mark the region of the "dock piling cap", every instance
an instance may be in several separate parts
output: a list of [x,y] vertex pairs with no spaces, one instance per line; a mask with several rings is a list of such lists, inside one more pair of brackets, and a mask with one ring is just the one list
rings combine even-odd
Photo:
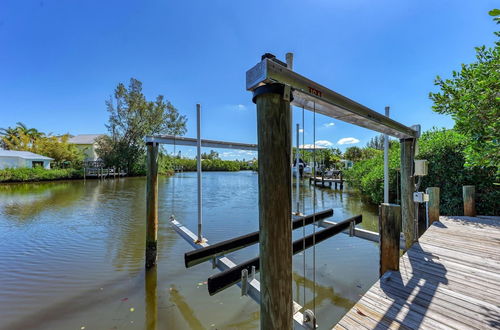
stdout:
[[[278,94],[284,97],[285,95],[285,90],[286,86],[282,84],[276,83],[272,83],[274,84],[267,84],[259,87],[254,90],[252,100],[255,104],[257,96],[264,94],[272,93],[273,94]],[[289,98],[290,96],[290,102],[294,101],[293,100],[293,93],[290,93]]]

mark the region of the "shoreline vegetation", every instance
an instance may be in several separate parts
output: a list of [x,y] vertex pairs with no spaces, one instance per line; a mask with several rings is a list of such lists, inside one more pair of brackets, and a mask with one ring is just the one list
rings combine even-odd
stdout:
[[[498,168],[494,166],[479,166],[467,165],[466,160],[467,138],[453,129],[439,129],[435,128],[423,133],[417,144],[417,150],[416,159],[425,159],[429,161],[429,170],[428,175],[422,178],[419,191],[424,191],[429,187],[439,187],[441,192],[441,198],[440,210],[442,215],[454,215],[463,213],[462,186],[467,185],[476,185],[476,205],[478,213],[484,215],[498,215],[500,208],[500,190],[498,184]],[[369,198],[370,202],[377,205],[383,202],[384,163],[382,150],[374,150],[374,156],[356,161],[351,169],[344,171],[344,177],[352,186]],[[400,146],[398,142],[390,139],[389,156],[389,201],[398,204],[398,197],[400,158]],[[380,142],[383,146],[383,135]]]
[[64,169],[46,169],[39,167],[34,168],[8,168],[0,170],[0,184],[5,183],[15,183],[30,182],[49,181],[66,180],[79,179],[83,179],[83,169],[68,168]]
[[[0,170],[0,184],[7,183],[37,182],[44,181],[73,180],[83,179],[84,168],[66,168],[62,169],[58,168],[46,169],[39,167],[34,168],[8,168]],[[256,171],[257,167],[256,163],[249,163],[245,161],[233,160],[207,159],[202,159],[202,171],[242,171],[251,170]],[[183,172],[196,172],[196,159],[180,158],[175,158],[162,155],[159,162],[159,175],[172,176],[177,168],[182,169]],[[144,170],[129,176],[145,176],[145,166]]]

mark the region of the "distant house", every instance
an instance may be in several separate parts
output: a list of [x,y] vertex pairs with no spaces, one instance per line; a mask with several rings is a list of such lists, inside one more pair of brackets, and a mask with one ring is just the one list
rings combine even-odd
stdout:
[[353,161],[344,159],[341,159],[340,162],[342,163],[342,167],[345,169],[350,169],[354,165]]
[[11,168],[21,168],[25,167],[29,168],[42,167],[46,169],[50,169],[50,162],[54,159],[52,158],[26,151],[0,150],[0,169]]
[[99,137],[104,136],[103,134],[83,134],[81,135],[77,135],[68,139],[68,143],[76,145],[76,147],[84,152],[85,156],[84,162],[95,162],[99,160],[99,158],[96,151],[97,147],[97,143],[96,142]]

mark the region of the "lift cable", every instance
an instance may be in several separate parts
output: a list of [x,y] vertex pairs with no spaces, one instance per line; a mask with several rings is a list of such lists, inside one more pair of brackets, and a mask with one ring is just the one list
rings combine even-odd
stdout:
[[[306,280],[305,282],[306,276],[306,259],[305,238],[303,241],[303,274],[304,278],[303,289],[303,305],[305,308],[306,304]],[[304,134],[305,136],[304,127],[304,107],[302,107],[302,131],[303,129],[302,136],[302,159],[305,159],[304,154]],[[306,235],[305,228],[305,219],[304,217],[302,230],[303,236],[304,239]],[[305,214],[305,203],[302,203],[303,211],[304,216]],[[296,170],[298,170],[299,166],[298,161],[296,165]],[[305,163],[304,165],[303,174],[305,173]],[[301,131],[299,130],[298,134]]]
[[[316,312],[316,232],[316,228],[315,215],[312,223],[314,223],[313,228],[313,312],[315,318]],[[313,151],[314,173],[316,177],[316,114],[315,101],[313,104]],[[313,191],[313,213],[317,212],[316,211],[316,188],[314,184]],[[316,179],[314,176],[314,181]]]

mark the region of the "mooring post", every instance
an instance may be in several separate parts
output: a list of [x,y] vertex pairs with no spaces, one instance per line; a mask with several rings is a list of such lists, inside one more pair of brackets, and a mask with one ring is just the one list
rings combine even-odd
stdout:
[[427,208],[428,222],[427,227],[431,226],[433,222],[438,221],[439,221],[440,211],[440,188],[438,187],[430,187],[426,189],[426,194],[430,195],[429,196],[429,200],[427,203]]
[[401,207],[402,227],[405,239],[405,249],[409,249],[414,241],[416,240],[415,227],[415,204],[413,200],[413,193],[415,189],[415,182],[413,174],[413,164],[415,151],[414,146],[417,139],[411,138],[400,140],[401,152]]
[[382,203],[379,207],[379,234],[380,240],[379,244],[380,258],[380,269],[379,276],[381,277],[385,272],[390,270],[397,271],[399,270],[399,257],[400,243],[401,221],[401,209],[399,205],[386,203]]
[[259,229],[261,285],[260,328],[265,330],[272,329],[292,329],[293,322],[292,267],[292,228],[290,219],[291,211],[291,156],[290,103],[291,95],[286,95],[287,90],[283,84],[271,84],[259,87],[254,92],[253,100],[257,107],[257,116],[259,175]]
[[150,268],[156,265],[157,255],[157,240],[158,218],[158,143],[148,142],[147,145],[147,174],[146,197],[146,211],[147,215],[146,232],[146,240],[145,263],[146,268]]
[[464,216],[469,216],[474,217],[476,216],[475,197],[475,186],[473,185],[465,185],[467,186],[463,186],[463,194],[464,212]]

